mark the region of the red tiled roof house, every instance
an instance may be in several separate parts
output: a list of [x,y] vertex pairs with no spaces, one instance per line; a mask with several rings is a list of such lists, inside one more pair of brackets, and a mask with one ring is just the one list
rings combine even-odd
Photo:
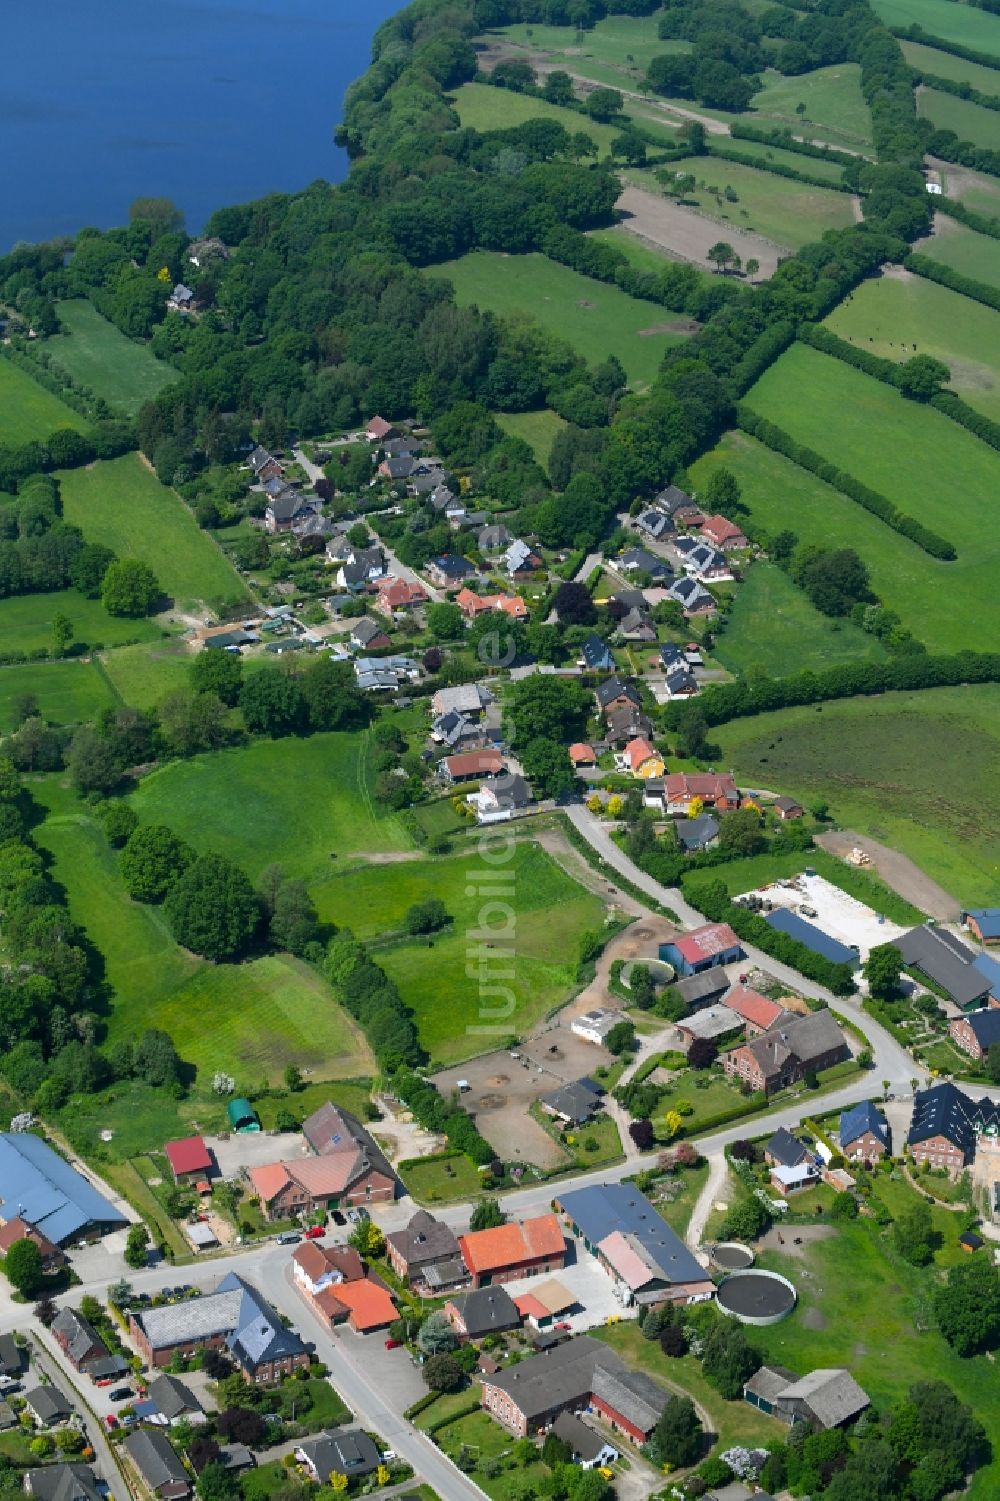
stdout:
[[566,1250],[562,1229],[555,1214],[547,1214],[526,1221],[469,1233],[458,1238],[458,1244],[474,1288],[511,1280],[533,1274],[558,1270],[564,1266]]

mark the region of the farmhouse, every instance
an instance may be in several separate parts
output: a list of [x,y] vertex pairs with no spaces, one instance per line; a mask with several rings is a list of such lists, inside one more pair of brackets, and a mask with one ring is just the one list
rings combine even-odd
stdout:
[[962,923],[979,942],[987,945],[1000,943],[1000,908],[990,908],[986,909],[970,909],[961,913]]
[[723,1055],[721,1060],[725,1073],[755,1090],[770,1094],[800,1079],[808,1072],[817,1072],[849,1058],[850,1051],[838,1025],[828,1008],[789,1021],[764,1033],[753,1040]]
[[972,950],[944,930],[925,923],[910,930],[894,941],[901,954],[904,968],[921,978],[926,978],[963,1011],[987,1004],[990,988],[989,982],[971,962],[975,956]]
[[[60,1269],[66,1264],[66,1255],[44,1235],[18,1216],[0,1225],[0,1255],[6,1255],[10,1248],[16,1241],[27,1238],[31,1240],[38,1248],[42,1258],[42,1270],[47,1275]],[[0,1360],[0,1374],[4,1373],[2,1369],[2,1360]]]
[[513,1367],[482,1378],[482,1406],[512,1433],[522,1436],[545,1427],[561,1414],[591,1405],[614,1429],[625,1433],[639,1445],[647,1440],[668,1401],[668,1394],[644,1373],[631,1371],[611,1349],[591,1337],[583,1336],[564,1342],[531,1357]]
[[468,1233],[458,1238],[458,1245],[474,1288],[512,1280],[524,1276],[561,1269],[564,1264],[566,1247],[559,1223],[554,1214],[546,1214],[526,1221]]
[[326,1431],[302,1441],[295,1450],[295,1457],[304,1467],[315,1484],[326,1485],[333,1474],[346,1476],[350,1479],[371,1474],[379,1467],[380,1455],[372,1439],[364,1430],[355,1429],[338,1432]]
[[75,1309],[65,1307],[60,1310],[51,1326],[51,1332],[57,1343],[72,1365],[79,1371],[85,1370],[95,1362],[107,1359],[108,1350],[100,1336],[87,1319]]
[[555,1205],[566,1218],[574,1235],[579,1237],[611,1277],[624,1304],[672,1301],[684,1303],[700,1302],[714,1295],[714,1286],[707,1274],[641,1191],[626,1183],[613,1183],[574,1190],[557,1196]]
[[605,1091],[602,1085],[589,1078],[583,1078],[562,1086],[551,1093],[540,1098],[539,1105],[545,1113],[569,1125],[582,1125],[602,1108],[601,1101]]
[[675,815],[689,813],[692,801],[696,799],[705,807],[709,807],[717,811],[727,811],[737,808],[739,804],[739,793],[732,775],[727,773],[689,773],[679,772],[668,775],[665,780],[666,812]]
[[617,758],[621,769],[636,777],[647,779],[651,777],[662,777],[664,770],[664,764],[662,756],[646,738],[640,736],[628,742]]
[[760,1035],[788,1014],[779,1003],[741,985],[736,985],[723,997],[722,1004],[740,1016],[744,1023],[748,1040]]
[[880,1160],[890,1152],[890,1137],[887,1122],[873,1102],[865,1100],[841,1113],[839,1128],[839,1141],[842,1155],[850,1161],[863,1163],[868,1166]]
[[304,1136],[314,1152],[320,1157],[340,1163],[343,1182],[342,1195],[345,1201],[353,1204],[373,1200],[382,1201],[394,1199],[398,1181],[383,1153],[370,1134],[352,1114],[327,1102],[305,1120],[302,1127]]
[[457,1238],[450,1228],[425,1210],[418,1210],[405,1228],[386,1235],[387,1256],[396,1273],[412,1284],[424,1283],[438,1290],[464,1282],[467,1275],[461,1256]]
[[196,1184],[208,1178],[215,1170],[214,1158],[201,1136],[194,1136],[188,1138],[167,1142],[163,1147],[176,1184]]
[[744,956],[740,940],[729,925],[724,923],[711,923],[702,926],[667,943],[660,945],[660,958],[671,964],[679,975],[685,976],[694,974],[706,969],[735,962]]
[[367,1276],[365,1266],[355,1249],[338,1245],[325,1246],[315,1241],[307,1241],[296,1248],[292,1258],[292,1274],[296,1287],[320,1319],[332,1327],[345,1321],[358,1333],[367,1333],[384,1327],[397,1317],[396,1306],[386,1286],[374,1273]]
[[952,1021],[949,1026],[949,1032],[955,1044],[976,1061],[982,1061],[992,1045],[1000,1043],[1000,1009],[990,1006],[967,1014]]
[[501,754],[494,750],[481,750],[460,753],[444,758],[439,767],[442,776],[452,784],[486,777],[495,777],[504,770],[504,761]]
[[255,1289],[233,1272],[222,1280],[214,1293],[179,1303],[130,1312],[129,1333],[147,1364],[158,1369],[170,1364],[175,1356],[188,1357],[203,1349],[225,1349],[239,1365],[247,1379],[259,1384],[270,1384],[298,1368],[309,1366],[309,1355],[297,1333],[285,1327],[277,1313]]
[[180,1501],[191,1494],[192,1486],[190,1477],[177,1453],[163,1433],[156,1429],[139,1429],[126,1435],[122,1444],[123,1449],[149,1490],[163,1501]]
[[27,1133],[0,1133],[0,1218],[6,1221],[16,1218],[30,1225],[54,1245],[60,1246],[83,1235],[102,1235],[127,1224],[125,1217],[79,1173],[75,1170],[40,1137]]
[[485,1286],[454,1294],[445,1305],[444,1311],[457,1334],[463,1339],[478,1340],[495,1333],[501,1333],[521,1326],[522,1316],[514,1302],[502,1286]]

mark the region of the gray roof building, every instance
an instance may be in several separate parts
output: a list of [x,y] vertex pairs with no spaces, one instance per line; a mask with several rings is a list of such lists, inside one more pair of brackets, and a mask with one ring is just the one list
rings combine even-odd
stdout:
[[474,1340],[490,1334],[520,1327],[521,1316],[510,1296],[501,1285],[491,1285],[455,1294],[448,1302],[456,1311],[466,1334]]
[[596,1460],[605,1450],[607,1446],[604,1438],[574,1414],[568,1411],[560,1414],[556,1419],[552,1430],[556,1436],[571,1447],[574,1458],[586,1465]]
[[644,1433],[652,1431],[670,1396],[645,1374],[628,1369],[613,1350],[590,1336],[581,1336],[555,1345],[483,1380],[484,1394],[494,1390],[510,1399],[530,1430],[560,1413],[581,1406],[595,1396]]
[[150,1381],[148,1389],[149,1399],[164,1418],[171,1422],[189,1413],[199,1414],[203,1412],[203,1408],[192,1391],[184,1382],[169,1374],[163,1374]]
[[673,986],[670,993],[681,998],[691,1012],[709,1004],[723,995],[730,987],[730,983],[723,969],[715,968],[684,977]]
[[449,1261],[459,1255],[458,1241],[452,1229],[427,1211],[422,1209],[414,1214],[405,1228],[391,1233],[386,1238],[389,1246],[406,1270],[406,1275],[423,1274],[424,1268],[435,1263]]
[[652,1203],[633,1185],[624,1182],[600,1184],[563,1193],[556,1191],[556,1202],[591,1251],[615,1232],[631,1239],[641,1248],[650,1271],[665,1284],[705,1283],[708,1274],[657,1211]]
[[773,1159],[776,1165],[788,1167],[798,1166],[808,1159],[809,1154],[805,1146],[785,1128],[781,1126],[768,1141],[765,1148],[767,1155]]
[[8,1377],[15,1377],[22,1373],[24,1366],[24,1356],[13,1335],[0,1335],[0,1375]]
[[36,1388],[26,1394],[25,1401],[41,1426],[45,1427],[52,1426],[69,1420],[72,1415],[72,1409],[68,1401],[59,1389],[51,1385],[45,1385]]
[[363,1430],[355,1429],[334,1433],[328,1431],[305,1440],[298,1446],[296,1453],[316,1476],[320,1484],[325,1484],[333,1472],[351,1477],[371,1474],[380,1464],[380,1455],[372,1439]]
[[0,1215],[4,1220],[19,1217],[37,1229],[56,1245],[61,1245],[76,1236],[95,1230],[101,1233],[127,1224],[125,1217],[41,1138],[29,1132],[0,1134]]
[[652,1378],[640,1371],[636,1371],[622,1364],[618,1368],[599,1361],[594,1371],[592,1386],[592,1395],[606,1404],[633,1426],[645,1433],[651,1432],[663,1411],[668,1395]]
[[89,1465],[82,1463],[58,1463],[24,1471],[23,1482],[25,1491],[39,1501],[103,1501],[94,1472]]
[[51,1325],[51,1332],[70,1360],[77,1368],[108,1355],[107,1348],[98,1333],[89,1322],[79,1311],[65,1306],[58,1313]]
[[832,1429],[852,1421],[871,1404],[869,1397],[845,1368],[824,1369],[820,1368],[787,1386],[776,1397],[776,1412],[788,1421],[805,1420],[820,1429]]
[[719,822],[712,814],[702,814],[693,819],[677,819],[674,825],[676,836],[680,845],[687,852],[703,850],[714,842],[719,833]]
[[743,1390],[744,1399],[767,1413],[771,1413],[778,1397],[788,1386],[796,1381],[796,1374],[787,1368],[778,1365],[764,1364],[744,1383]]
[[123,1448],[150,1489],[165,1501],[188,1496],[192,1488],[189,1476],[175,1450],[162,1432],[155,1429],[140,1429],[127,1434],[122,1443]]
[[269,1362],[297,1357],[306,1351],[298,1333],[285,1327],[277,1313],[258,1292],[235,1273],[230,1273],[220,1283],[215,1293],[156,1308],[143,1309],[132,1317],[153,1352],[201,1343],[223,1335],[228,1349],[240,1365],[251,1370]]
[[904,967],[924,976],[943,991],[954,1003],[963,1008],[986,1003],[990,988],[988,979],[972,965],[973,951],[941,929],[925,924],[912,929],[893,941],[901,954]]
[[574,1125],[584,1123],[601,1108],[601,1099],[605,1092],[603,1087],[590,1078],[583,1078],[564,1085],[547,1095],[541,1097],[539,1103],[550,1113]]

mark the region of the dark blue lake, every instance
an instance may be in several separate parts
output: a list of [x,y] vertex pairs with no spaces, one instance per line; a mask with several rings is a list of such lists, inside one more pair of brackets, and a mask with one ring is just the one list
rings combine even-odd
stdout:
[[0,111],[0,161],[4,166],[0,204],[0,251],[21,239],[35,241],[90,225],[105,227],[126,222],[130,201],[145,194],[168,195],[184,210],[189,230],[198,231],[214,207],[345,175],[347,162],[332,140],[346,88],[368,66],[372,34],[402,0],[154,0],[9,0],[3,5],[5,77]]

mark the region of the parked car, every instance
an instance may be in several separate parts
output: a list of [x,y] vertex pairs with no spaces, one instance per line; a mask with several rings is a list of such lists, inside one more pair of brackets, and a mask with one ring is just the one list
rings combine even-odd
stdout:
[[352,1223],[358,1223],[370,1220],[370,1216],[367,1210],[363,1207],[358,1207],[348,1211],[348,1220]]
[[278,1244],[292,1244],[299,1243],[302,1238],[301,1233],[294,1231],[286,1231],[278,1234],[275,1238]]
[[399,1340],[390,1337],[385,1339],[385,1348],[388,1350],[396,1349],[401,1347],[403,1342]]
[[124,1401],[134,1399],[134,1394],[131,1388],[127,1386],[120,1386],[110,1391],[109,1398],[113,1401]]
[[343,1226],[347,1224],[346,1216],[339,1210],[335,1210],[331,1211],[333,1222],[339,1226]]

